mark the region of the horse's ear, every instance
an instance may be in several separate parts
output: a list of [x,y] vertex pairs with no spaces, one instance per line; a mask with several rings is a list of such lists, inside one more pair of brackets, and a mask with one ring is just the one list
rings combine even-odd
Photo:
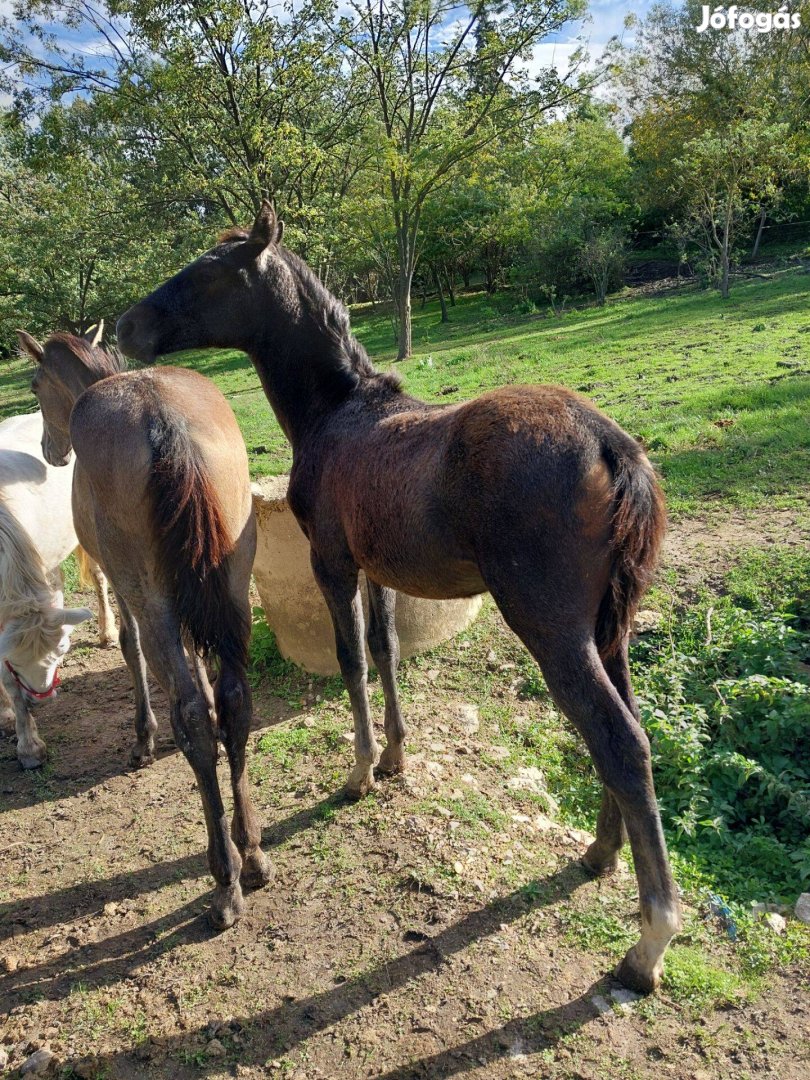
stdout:
[[18,339],[21,355],[26,355],[34,362],[38,364],[42,362],[44,355],[43,347],[29,334],[25,330],[16,330]]
[[91,348],[96,348],[101,342],[104,330],[104,318],[97,323],[90,327],[84,334],[84,339],[89,342]]
[[263,200],[259,211],[254,222],[249,239],[251,243],[260,244],[263,249],[271,245],[280,243],[284,229],[284,223],[277,216],[273,204],[268,200]]
[[93,614],[91,610],[87,608],[62,608],[54,607],[49,609],[46,616],[51,625],[58,626],[62,626],[69,625],[74,626],[91,618]]

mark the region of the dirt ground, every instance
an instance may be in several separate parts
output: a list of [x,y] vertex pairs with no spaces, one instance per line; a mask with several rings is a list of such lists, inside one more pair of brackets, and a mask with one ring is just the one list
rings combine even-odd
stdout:
[[[517,1077],[706,1080],[752,1077],[810,1078],[810,972],[794,968],[769,975],[766,991],[753,1000],[741,994],[703,1011],[663,995],[621,1006],[612,1002],[614,955],[588,933],[595,914],[637,924],[635,878],[624,868],[611,880],[591,881],[578,862],[588,838],[533,807],[523,812],[506,799],[507,775],[484,723],[473,733],[464,695],[431,686],[432,671],[405,699],[412,724],[410,771],[357,805],[342,801],[338,789],[351,761],[350,716],[345,698],[292,707],[263,686],[256,692],[253,744],[277,724],[290,729],[290,750],[256,757],[250,775],[276,877],[266,889],[249,895],[246,915],[234,929],[215,934],[205,916],[211,884],[205,864],[203,815],[190,770],[173,746],[162,696],[155,690],[155,712],[162,721],[157,762],[138,773],[126,767],[132,735],[132,697],[128,675],[118,651],[97,649],[92,628],[82,627],[63,670],[63,692],[38,710],[51,761],[43,772],[19,771],[10,734],[0,740],[0,1050],[12,1076],[35,1049],[51,1049],[51,1075],[103,1078],[280,1077],[308,1078]],[[704,562],[708,540],[723,559],[737,547],[797,537],[795,513],[678,525],[668,540],[668,561],[682,568]],[[307,751],[295,753],[296,732],[307,736]]]

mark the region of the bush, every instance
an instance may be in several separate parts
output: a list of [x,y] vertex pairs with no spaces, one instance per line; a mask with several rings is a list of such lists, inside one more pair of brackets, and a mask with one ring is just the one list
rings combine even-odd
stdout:
[[645,727],[651,740],[657,789],[665,825],[675,848],[704,868],[733,899],[767,899],[777,894],[792,898],[810,879],[810,680],[802,663],[810,654],[810,557],[783,555],[750,557],[728,580],[726,596],[705,599],[694,608],[671,619],[667,627],[633,646],[635,683]]

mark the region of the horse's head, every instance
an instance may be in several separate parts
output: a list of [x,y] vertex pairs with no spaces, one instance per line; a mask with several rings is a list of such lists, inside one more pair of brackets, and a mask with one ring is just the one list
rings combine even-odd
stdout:
[[70,460],[72,448],[69,426],[72,409],[77,397],[92,383],[121,369],[121,358],[99,347],[103,326],[103,320],[81,337],[61,332],[54,334],[43,345],[23,330],[17,330],[21,352],[29,357],[36,366],[36,371],[31,383],[31,388],[38,401],[43,417],[42,453],[46,461],[52,466],[65,466]]
[[65,608],[56,605],[40,610],[31,610],[19,616],[8,619],[0,631],[0,655],[14,681],[27,698],[34,699],[50,696],[56,688],[56,677],[60,662],[69,649],[71,632],[75,625],[92,617],[92,612],[86,608]]
[[[118,344],[124,354],[150,364],[157,356],[191,348],[228,347],[246,349],[254,342],[261,326],[260,315],[267,314],[257,296],[265,296],[268,282],[291,283],[290,275],[280,247],[284,227],[269,202],[264,202],[250,231],[237,229],[226,232],[215,247],[206,252],[122,315],[116,327]],[[289,303],[295,303],[295,297],[288,296]]]

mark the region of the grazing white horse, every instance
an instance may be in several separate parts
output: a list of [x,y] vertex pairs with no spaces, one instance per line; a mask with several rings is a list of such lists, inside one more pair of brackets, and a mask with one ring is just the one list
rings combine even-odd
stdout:
[[[74,625],[93,616],[88,608],[64,609],[60,563],[78,547],[71,507],[73,463],[58,469],[47,464],[42,454],[43,421],[40,412],[10,418],[0,424],[0,718],[16,724],[18,760],[25,769],[43,765],[47,752],[28,707],[34,702],[52,696],[58,685],[58,666],[69,647],[69,635]],[[115,621],[108,602],[106,580],[98,567],[85,556],[98,594],[100,640],[104,647],[114,642]]]

